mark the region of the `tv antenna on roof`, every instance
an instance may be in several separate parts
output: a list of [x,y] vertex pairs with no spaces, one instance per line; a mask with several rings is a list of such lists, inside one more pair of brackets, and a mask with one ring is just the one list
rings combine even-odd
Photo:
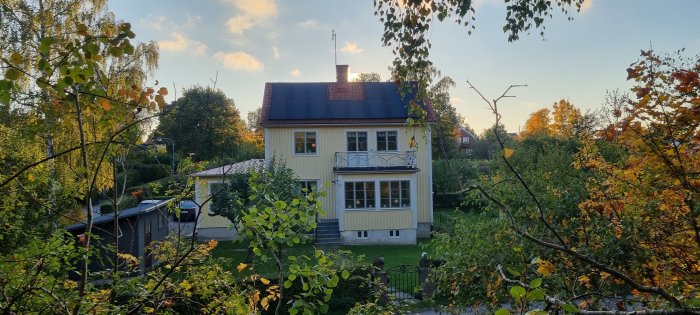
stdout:
[[336,34],[334,30],[332,30],[332,40],[334,43],[334,60],[336,67],[337,65],[337,43]]

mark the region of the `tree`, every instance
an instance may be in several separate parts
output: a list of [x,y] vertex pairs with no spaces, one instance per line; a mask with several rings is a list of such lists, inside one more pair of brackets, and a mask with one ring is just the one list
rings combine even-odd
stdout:
[[555,102],[553,106],[552,116],[553,116],[551,128],[552,129],[552,133],[558,136],[566,138],[572,138],[578,133],[578,129],[581,127],[583,116],[578,108],[574,107],[568,100],[563,99],[558,102]]
[[247,113],[247,128],[251,131],[255,133],[262,133],[262,129],[260,125],[260,120],[262,108],[260,107],[255,110]]
[[[99,141],[106,138],[121,126],[116,121],[133,121],[134,115],[141,119],[154,113],[146,106],[114,106],[109,100],[121,101],[133,98],[125,92],[138,93],[132,86],[138,89],[144,85],[146,77],[157,67],[157,45],[152,42],[133,46],[127,39],[134,34],[124,25],[120,25],[106,10],[105,1],[44,0],[4,2],[0,5],[0,30],[2,66],[5,77],[0,88],[0,106],[7,115],[6,128],[20,128],[24,139],[23,151],[33,147],[33,158],[25,158],[22,163],[12,163],[1,171],[2,177],[13,175],[30,161],[43,156],[47,160],[40,165],[43,169],[41,176],[32,175],[33,183],[13,181],[4,187],[6,196],[11,196],[13,210],[4,208],[17,229],[11,238],[34,233],[50,233],[56,222],[67,221],[66,214],[78,219],[85,215],[75,212],[86,205],[77,202],[85,197],[84,174],[76,171],[80,157],[77,147],[81,146],[80,134],[89,140]],[[70,88],[90,85],[85,82],[93,76],[100,76],[100,80],[94,80],[99,91],[82,90],[83,101],[90,102],[101,101],[102,109],[81,111],[79,120],[91,124],[90,129],[76,122]],[[109,168],[97,167],[93,190],[105,189],[111,183]],[[77,43],[87,37],[101,34],[103,41],[120,33],[127,38],[119,42],[124,47],[111,47],[94,39]],[[128,145],[141,131],[139,123],[120,132],[121,143]],[[101,144],[90,141],[86,154],[89,160],[102,160],[93,156],[102,154]],[[0,150],[12,154],[17,151],[10,148],[15,144],[3,143]],[[110,119],[99,117],[110,108]],[[73,66],[70,62],[82,63],[85,59],[89,65]],[[84,55],[70,54],[84,48]],[[11,248],[16,243],[6,243],[6,248]],[[101,48],[113,49],[113,55]],[[155,93],[146,93],[144,100]]]
[[[474,23],[475,19],[476,2],[471,0],[436,1],[428,0],[405,1],[401,0],[374,0],[375,14],[384,27],[382,38],[383,45],[391,47],[395,58],[393,64],[393,78],[398,82],[406,83],[412,80],[418,81],[420,89],[428,86],[431,78],[430,69],[432,65],[430,58],[430,36],[435,20],[440,21],[451,19],[458,24],[466,27],[469,34],[475,29]],[[544,22],[546,18],[552,18],[554,9],[560,9],[571,20],[570,12],[574,10],[579,11],[584,0],[561,0],[553,2],[549,1],[531,0],[515,1],[505,0],[506,6],[504,31],[507,35],[508,42],[518,40],[521,33],[526,33],[532,29],[539,29],[542,36],[544,31]],[[426,91],[422,89],[416,98],[421,99],[426,96]],[[411,114],[417,114],[425,118],[419,110],[412,110]],[[405,85],[406,91],[410,90],[411,86]]]
[[452,105],[450,99],[449,89],[455,86],[455,82],[449,77],[443,77],[439,71],[433,69],[433,75],[436,81],[428,90],[428,98],[436,116],[436,123],[431,133],[433,148],[433,156],[441,158],[452,158],[458,153],[457,148],[458,130],[464,122],[464,118],[460,115]]
[[525,123],[524,129],[521,133],[521,137],[525,138],[527,137],[540,136],[547,136],[551,135],[552,129],[550,117],[550,113],[549,109],[543,108],[532,113]]
[[[492,280],[484,283],[488,292],[505,284],[510,289],[501,291],[499,301],[507,296],[514,301],[513,311],[532,310],[534,301],[543,301],[548,312],[564,311],[585,314],[619,314],[629,296],[637,303],[634,312],[652,314],[698,314],[697,288],[700,280],[700,235],[696,177],[698,164],[696,151],[700,129],[700,78],[700,58],[681,61],[643,51],[642,58],[628,69],[628,78],[636,82],[632,90],[635,94],[618,125],[611,128],[619,133],[612,143],[583,133],[571,142],[556,138],[532,138],[517,144],[507,144],[497,135],[500,152],[500,170],[483,185],[475,184],[466,189],[480,191],[495,211],[508,231],[492,240],[513,239],[518,244],[509,244],[501,250],[511,250],[518,259],[485,257],[469,272],[486,273],[490,268],[478,269],[483,265],[490,265]],[[498,101],[507,96],[512,86],[502,96],[488,102],[499,123]],[[616,309],[605,308],[600,301],[617,303]]]
[[360,73],[359,72],[358,77],[353,80],[355,82],[381,82],[381,76],[377,73],[371,72],[369,73]]
[[198,159],[205,160],[216,158],[235,158],[239,148],[244,130],[244,124],[232,99],[228,98],[221,90],[215,90],[209,87],[194,86],[184,91],[183,96],[179,98],[170,105],[171,110],[169,114],[162,117],[159,125],[155,133],[155,137],[166,137],[172,139],[176,144],[175,149],[182,154],[195,153]]

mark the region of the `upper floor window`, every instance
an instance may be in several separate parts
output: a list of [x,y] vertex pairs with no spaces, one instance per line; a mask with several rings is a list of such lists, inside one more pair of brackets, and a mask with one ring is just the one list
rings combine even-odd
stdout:
[[294,132],[294,142],[295,140],[294,149],[295,154],[309,154],[309,155],[317,153],[317,139],[316,132]]
[[397,131],[377,131],[377,151],[397,151]]
[[368,151],[368,141],[367,132],[361,131],[351,131],[346,133],[347,147],[347,151],[353,152],[362,151]]

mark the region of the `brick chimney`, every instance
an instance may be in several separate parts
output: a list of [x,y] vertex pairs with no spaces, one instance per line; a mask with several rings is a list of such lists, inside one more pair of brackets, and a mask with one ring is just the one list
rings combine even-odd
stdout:
[[347,65],[336,65],[336,71],[337,83],[348,83],[348,70],[349,66]]

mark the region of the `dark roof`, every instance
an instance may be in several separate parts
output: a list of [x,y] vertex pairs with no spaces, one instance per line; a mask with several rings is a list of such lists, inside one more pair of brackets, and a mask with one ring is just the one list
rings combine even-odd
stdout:
[[[262,126],[281,125],[329,124],[351,124],[384,122],[389,123],[404,123],[408,117],[408,104],[415,97],[415,93],[408,93],[402,97],[399,93],[397,84],[389,82],[355,82],[345,83],[324,82],[320,83],[266,83],[261,122]],[[429,121],[434,121],[434,115],[431,107],[427,105]]]
[[[146,204],[140,204],[136,207],[125,209],[120,211],[118,215],[118,219],[123,219],[154,211],[154,210],[158,209],[159,206],[164,205],[174,200],[175,199],[170,199],[166,200],[163,200],[156,203]],[[111,213],[93,217],[93,225],[103,224],[114,220],[114,215]],[[78,230],[85,227],[86,223],[78,223],[65,228],[69,231]]]

